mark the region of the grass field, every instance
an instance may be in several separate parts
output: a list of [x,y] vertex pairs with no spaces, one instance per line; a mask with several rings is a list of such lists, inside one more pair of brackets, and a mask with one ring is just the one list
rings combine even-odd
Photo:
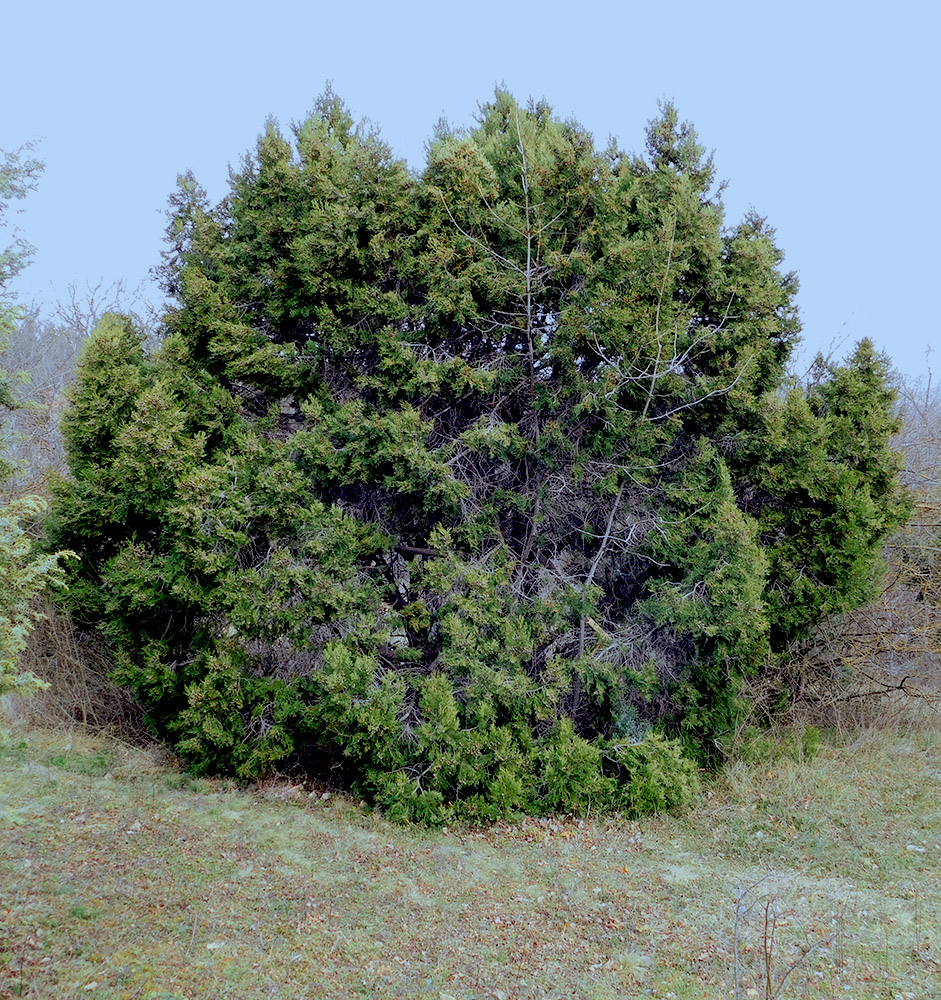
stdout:
[[282,781],[248,789],[190,778],[154,749],[141,749],[80,730],[28,728],[14,726],[0,757],[0,997],[87,998],[256,998],[427,997],[435,1000],[647,997],[670,998],[941,998],[941,732],[925,724],[826,740],[810,761],[785,741],[780,754],[756,764],[733,764],[687,812],[629,823],[598,819],[523,822],[517,826],[429,831],[396,827],[344,798]]

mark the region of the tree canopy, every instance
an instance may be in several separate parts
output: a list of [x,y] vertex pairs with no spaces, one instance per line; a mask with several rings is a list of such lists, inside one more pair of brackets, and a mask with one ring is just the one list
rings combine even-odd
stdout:
[[156,725],[197,768],[230,770],[246,778],[291,765],[356,789],[395,815],[435,821],[594,807],[636,812],[685,800],[695,786],[695,766],[738,721],[746,678],[767,672],[826,615],[847,610],[870,596],[878,576],[880,543],[906,516],[889,439],[895,427],[885,361],[864,341],[844,366],[820,366],[811,385],[797,386],[785,371],[799,332],[796,277],[784,271],[773,231],[756,213],[727,226],[711,157],[669,104],[649,123],[645,155],[598,148],[580,125],[498,90],[469,130],[439,124],[417,177],[329,91],[288,135],[270,120],[215,208],[190,174],[172,195],[162,279],[173,300],[160,350],[148,355],[130,318],[108,315],[85,346],[65,430],[73,478],[60,484],[50,537],[84,556],[73,574],[73,607],[110,637],[125,681],[146,704]]

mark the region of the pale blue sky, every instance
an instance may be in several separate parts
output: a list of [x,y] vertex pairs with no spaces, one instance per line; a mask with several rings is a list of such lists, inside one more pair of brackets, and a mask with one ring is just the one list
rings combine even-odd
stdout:
[[612,133],[627,150],[642,150],[644,125],[656,112],[657,98],[671,97],[714,153],[719,176],[731,181],[725,197],[729,223],[753,206],[776,227],[788,269],[797,269],[807,351],[868,336],[908,375],[924,373],[926,346],[933,345],[932,368],[941,373],[941,332],[938,315],[941,214],[938,191],[941,6],[904,0],[888,5],[840,2],[561,3],[522,4],[489,0],[466,6],[424,2],[339,4],[288,0],[260,3],[164,0],[158,4],[20,0],[0,20],[7,101],[0,119],[0,149],[38,138],[47,170],[16,221],[38,252],[16,283],[23,302],[51,303],[73,281],[140,282],[159,259],[166,201],[179,172],[191,168],[215,200],[226,192],[227,167],[251,147],[269,112],[285,125],[304,116],[328,79],[357,117],[370,117],[394,150],[416,168],[423,164],[424,143],[440,115],[465,125],[502,80],[519,99],[546,98],[560,115],[579,119],[603,146]]

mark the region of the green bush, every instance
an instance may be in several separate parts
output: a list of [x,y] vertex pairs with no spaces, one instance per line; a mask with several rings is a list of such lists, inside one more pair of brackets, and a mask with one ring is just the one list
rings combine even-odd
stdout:
[[216,208],[189,175],[172,199],[163,281],[175,304],[165,318],[162,347],[149,356],[129,318],[107,315],[84,348],[64,428],[72,476],[57,486],[49,544],[82,552],[70,579],[73,614],[104,631],[119,660],[119,675],[194,769],[254,777],[281,767],[298,768],[354,790],[400,820],[496,819],[528,812],[646,811],[683,804],[696,792],[696,767],[742,720],[747,678],[776,673],[784,651],[825,615],[856,605],[873,591],[881,541],[906,515],[888,439],[895,427],[885,362],[864,342],[844,367],[819,366],[810,386],[792,387],[784,369],[798,332],[795,277],[783,272],[773,233],[757,215],[729,227],[705,151],[669,105],[649,126],[646,157],[599,149],[579,125],[499,91],[470,131],[438,127],[423,175],[415,176],[329,93],[288,141],[270,121]]
[[670,741],[655,733],[649,733],[642,742],[627,744],[615,744],[608,750],[608,757],[614,764],[619,779],[613,804],[627,815],[640,815],[678,807],[688,803],[699,791],[697,767],[683,752],[682,745],[677,741]]
[[59,561],[72,553],[43,554],[34,552],[34,543],[23,526],[37,522],[46,509],[45,501],[35,496],[23,496],[0,507],[0,696],[8,694],[29,694],[48,686],[32,674],[19,670],[19,660],[38,614],[35,607],[35,598],[49,587],[61,586],[65,574]]

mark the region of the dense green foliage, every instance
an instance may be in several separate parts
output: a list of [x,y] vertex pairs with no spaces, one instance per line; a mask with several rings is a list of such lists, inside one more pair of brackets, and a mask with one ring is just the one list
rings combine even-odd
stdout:
[[695,791],[695,765],[740,718],[744,680],[767,670],[826,614],[846,610],[871,595],[882,540],[906,515],[887,441],[894,427],[884,361],[864,342],[844,368],[821,367],[811,387],[790,386],[784,369],[798,332],[794,276],[784,273],[772,232],[757,215],[726,229],[711,160],[670,105],[649,126],[646,158],[597,148],[583,128],[499,91],[469,132],[438,126],[422,176],[414,176],[328,92],[288,140],[271,121],[214,209],[192,176],[183,177],[172,201],[163,282],[175,300],[160,351],[148,357],[130,319],[106,316],[84,351],[65,429],[73,478],[59,487],[51,539],[84,555],[71,589],[75,612],[105,630],[120,660],[119,673],[194,767],[254,776],[292,764],[353,788],[402,819],[494,818],[525,810],[651,810],[683,802]]
[[25,527],[36,523],[46,509],[45,501],[35,496],[23,496],[0,506],[0,696],[8,694],[28,694],[43,688],[46,684],[30,672],[20,669],[19,660],[37,617],[33,599],[52,586],[62,585],[64,574],[60,561],[68,553],[37,554]]

